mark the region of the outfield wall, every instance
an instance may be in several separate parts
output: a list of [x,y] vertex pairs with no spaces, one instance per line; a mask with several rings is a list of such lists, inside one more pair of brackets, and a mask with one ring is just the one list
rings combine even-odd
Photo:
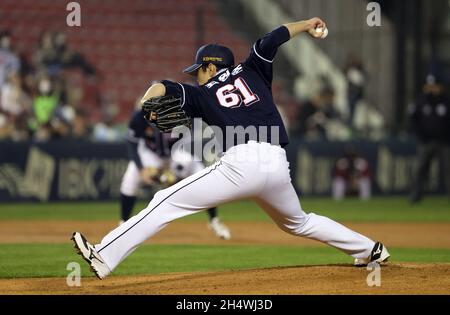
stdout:
[[40,201],[57,200],[106,200],[118,197],[120,181],[128,163],[125,143],[104,144],[81,141],[74,141],[62,140],[57,142],[45,143],[0,143],[0,201],[36,200]]
[[[0,202],[11,201],[42,201],[109,200],[118,198],[120,182],[128,162],[125,143],[95,143],[84,141],[71,141],[66,140],[47,143],[22,143],[0,142]],[[373,176],[373,189],[375,194],[404,194],[408,192],[411,183],[415,161],[415,142],[390,140],[376,143],[364,141],[352,143],[369,162]],[[293,140],[287,149],[290,162],[293,182],[302,195],[330,195],[332,176],[335,161],[341,156],[347,143],[325,142],[313,142],[309,143]],[[431,173],[427,186],[427,191],[435,193],[443,193],[443,173],[439,162],[435,161],[431,168]]]
[[[291,174],[295,187],[304,195],[330,195],[333,170],[336,160],[343,155],[346,146],[351,145],[358,150],[359,154],[368,160],[371,172],[373,193],[377,195],[399,195],[408,194],[413,181],[416,164],[416,145],[414,141],[401,141],[392,139],[378,142],[361,141],[348,143],[336,142],[313,142],[307,143],[300,141],[292,141],[288,149],[288,158],[291,163]],[[430,168],[430,173],[428,181],[425,185],[425,191],[429,193],[444,194],[444,175],[442,161],[434,160]]]

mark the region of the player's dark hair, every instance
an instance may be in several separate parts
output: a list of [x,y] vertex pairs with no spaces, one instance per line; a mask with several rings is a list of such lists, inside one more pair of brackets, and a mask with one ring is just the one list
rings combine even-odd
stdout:
[[[218,72],[219,71],[222,69],[227,68],[227,66],[214,64],[216,67]],[[206,70],[209,64],[202,64],[201,68],[203,71],[207,71]]]

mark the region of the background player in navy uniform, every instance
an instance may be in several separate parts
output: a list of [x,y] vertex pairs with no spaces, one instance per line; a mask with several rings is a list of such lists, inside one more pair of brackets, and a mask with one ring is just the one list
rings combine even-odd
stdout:
[[446,84],[444,75],[433,69],[427,76],[423,88],[423,92],[416,102],[408,107],[409,121],[413,131],[417,137],[417,165],[414,176],[410,198],[410,203],[416,203],[422,200],[424,191],[432,161],[436,158],[442,160],[444,179],[448,196],[450,199],[450,101],[447,92],[445,88]]
[[[138,214],[105,236],[99,245],[92,245],[77,231],[72,236],[76,248],[99,278],[104,278],[141,244],[174,220],[217,205],[241,199],[251,199],[259,204],[281,229],[293,235],[306,237],[320,241],[343,251],[355,259],[355,265],[365,265],[370,262],[384,262],[391,256],[383,245],[325,217],[311,213],[307,214],[302,209],[297,195],[291,183],[289,168],[284,148],[289,142],[280,116],[274,104],[271,89],[273,61],[279,46],[301,33],[306,32],[317,39],[323,35],[315,29],[325,29],[326,25],[322,20],[315,18],[310,20],[286,24],[256,41],[247,60],[235,67],[233,53],[227,48],[217,45],[206,45],[198,51],[195,64],[184,71],[197,76],[199,87],[166,81],[152,85],[144,96],[144,101],[158,96],[169,95],[179,96],[185,112],[192,117],[201,117],[211,126],[218,126],[226,138],[222,142],[225,152],[217,163],[157,193],[147,207]],[[264,127],[255,134],[227,135],[227,127]]]
[[[170,138],[170,134],[164,134],[145,120],[140,110],[134,112],[130,120],[128,132],[126,138],[128,149],[128,153],[130,161],[123,177],[120,189],[121,218],[120,225],[131,217],[140,185],[153,186],[158,184],[164,169],[167,169],[175,175],[177,181],[185,178],[205,168],[201,161],[195,161],[189,153],[185,152],[176,152],[171,158],[171,146],[173,142]],[[227,240],[231,239],[231,234],[226,225],[222,223],[217,214],[217,208],[213,207],[207,210],[209,220],[208,226],[214,233],[218,237]]]

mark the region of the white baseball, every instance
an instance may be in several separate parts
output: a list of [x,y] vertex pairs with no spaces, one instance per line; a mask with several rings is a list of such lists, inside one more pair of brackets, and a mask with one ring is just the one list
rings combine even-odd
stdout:
[[315,29],[315,32],[322,35],[319,37],[323,39],[326,38],[328,35],[328,29],[326,28],[324,29],[320,27],[319,27]]

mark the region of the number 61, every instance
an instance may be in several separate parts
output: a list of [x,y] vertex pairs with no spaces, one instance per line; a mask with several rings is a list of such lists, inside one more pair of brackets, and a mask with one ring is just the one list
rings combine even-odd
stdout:
[[228,84],[218,89],[216,93],[216,96],[220,104],[221,105],[228,108],[233,108],[240,107],[243,101],[245,106],[249,106],[259,101],[259,97],[251,91],[246,82],[242,78],[238,78],[234,81],[234,85]]

